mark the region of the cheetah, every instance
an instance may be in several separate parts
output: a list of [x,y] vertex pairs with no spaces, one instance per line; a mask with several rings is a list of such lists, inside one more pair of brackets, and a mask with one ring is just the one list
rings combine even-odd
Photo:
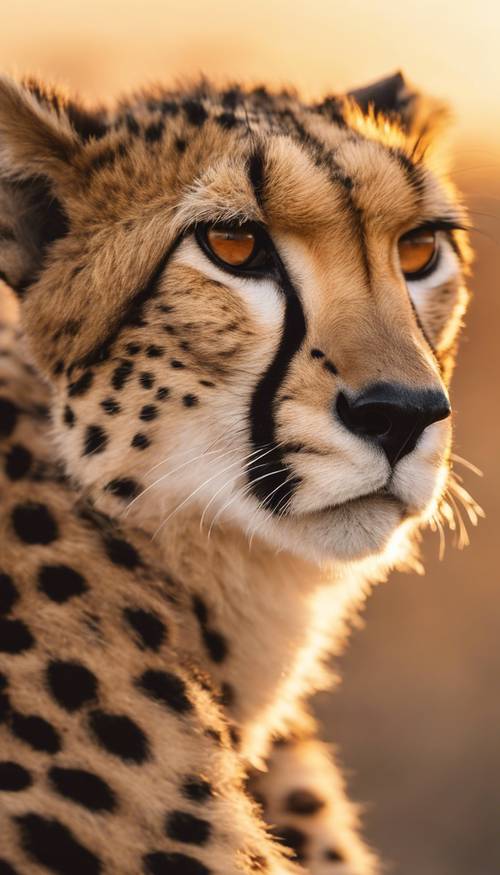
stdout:
[[370,86],[308,104],[295,93],[197,83],[173,90],[153,86],[109,107],[91,108],[34,80],[0,82],[0,276],[19,298],[20,319],[2,324],[0,343],[0,875],[292,875],[374,875],[381,870],[375,854],[360,838],[357,809],[347,800],[341,775],[327,746],[320,742],[306,699],[332,682],[326,661],[338,651],[371,586],[395,567],[415,567],[421,528],[444,512],[451,467],[450,383],[459,329],[465,312],[470,255],[465,208],[439,163],[436,147],[445,113],[439,104],[422,96],[398,73]]

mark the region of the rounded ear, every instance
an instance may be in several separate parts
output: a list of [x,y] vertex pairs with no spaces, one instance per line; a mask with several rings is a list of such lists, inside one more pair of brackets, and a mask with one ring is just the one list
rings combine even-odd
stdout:
[[2,75],[0,79],[0,277],[19,293],[33,280],[39,268],[47,245],[67,232],[67,219],[63,205],[64,191],[74,185],[77,175],[76,160],[84,142],[91,137],[101,137],[107,132],[101,113],[90,114],[52,89],[44,88],[32,79],[20,84]]
[[399,71],[394,74],[360,88],[349,91],[346,96],[357,104],[363,113],[381,114],[390,120],[395,121],[413,143],[423,152],[449,122],[449,111],[446,105],[437,100],[421,94],[406,81],[402,73]]

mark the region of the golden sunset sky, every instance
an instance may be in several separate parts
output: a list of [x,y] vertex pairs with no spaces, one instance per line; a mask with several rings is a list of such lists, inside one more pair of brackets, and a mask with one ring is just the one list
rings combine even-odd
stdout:
[[500,147],[500,4],[495,0],[341,0],[213,0],[88,0],[81,2],[54,0],[4,0],[0,41],[1,66],[5,72],[38,72],[81,91],[89,98],[112,95],[149,80],[171,81],[176,77],[203,73],[225,80],[229,78],[296,85],[312,98],[325,92],[346,89],[400,69],[423,88],[450,101],[456,114],[458,139]]

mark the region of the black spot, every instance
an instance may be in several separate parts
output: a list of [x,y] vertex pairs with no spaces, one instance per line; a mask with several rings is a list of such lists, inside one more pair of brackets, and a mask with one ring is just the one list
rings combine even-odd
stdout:
[[34,644],[34,640],[30,631],[24,622],[20,620],[8,619],[0,618],[0,652],[14,654],[18,654],[31,648]]
[[207,387],[214,387],[215,385],[216,384],[212,381],[204,379],[200,379],[199,382],[200,385]]
[[32,780],[30,773],[17,763],[10,761],[0,761],[0,791],[13,792],[19,792],[31,786]]
[[140,558],[135,548],[128,542],[120,538],[112,536],[107,536],[103,539],[106,552],[110,560],[115,564],[132,570],[140,564]]
[[127,716],[108,713],[101,710],[94,710],[89,717],[90,727],[101,746],[110,753],[126,761],[141,763],[147,759],[149,754],[146,736],[137,724]]
[[115,415],[121,412],[121,405],[112,398],[108,398],[101,401],[101,406],[107,415]]
[[51,661],[47,669],[47,679],[52,694],[61,707],[70,712],[76,711],[86,703],[95,699],[97,694],[97,680],[94,674],[81,663],[74,661]]
[[175,141],[175,147],[177,151],[181,154],[182,154],[186,151],[187,145],[185,139],[178,137],[177,137]]
[[304,852],[308,839],[307,834],[296,828],[291,826],[275,827],[271,831],[276,838],[288,847],[292,849],[295,853],[300,863],[304,858]]
[[134,434],[131,444],[131,446],[139,450],[143,450],[150,446],[150,440],[145,434],[141,433]]
[[106,782],[96,775],[85,770],[54,767],[49,770],[48,776],[53,786],[59,794],[92,811],[110,811],[114,810],[116,803],[114,794]]
[[18,599],[19,595],[10,576],[4,573],[0,573],[0,613],[8,613]]
[[202,126],[208,117],[206,110],[200,102],[195,100],[185,100],[183,106],[188,122],[198,127]]
[[291,792],[287,797],[285,803],[285,810],[291,813],[304,816],[311,816],[315,814],[324,807],[325,802],[310,790],[306,789],[298,789]]
[[3,437],[9,437],[12,433],[17,423],[18,409],[16,405],[8,399],[4,398],[0,398],[0,435]]
[[162,121],[157,121],[159,122],[152,123],[147,126],[145,130],[145,139],[149,142],[154,142],[158,141],[162,137],[164,130],[164,125]]
[[137,634],[143,647],[156,651],[161,647],[167,636],[167,632],[165,624],[154,613],[141,609],[125,608],[123,613],[126,620]]
[[336,367],[331,361],[327,360],[323,363],[323,365],[324,369],[333,374],[336,375],[338,374],[338,371]]
[[232,743],[235,748],[238,748],[241,742],[241,735],[239,731],[236,726],[232,725],[229,729],[229,735]]
[[11,448],[7,455],[5,465],[5,472],[7,476],[11,481],[15,481],[24,477],[29,470],[33,460],[32,455],[29,450],[20,444],[14,444]]
[[311,350],[311,357],[316,358],[324,358],[325,354],[325,353],[320,350],[321,349],[314,348],[312,349]]
[[71,598],[82,594],[87,591],[88,587],[83,576],[72,568],[65,565],[45,565],[40,568],[38,576],[38,587],[49,598],[58,603],[64,603]]
[[162,386],[157,389],[156,395],[156,399],[160,401],[165,399],[169,396],[170,392],[169,388],[167,387]]
[[126,350],[129,355],[134,355],[138,354],[141,350],[142,346],[138,343],[130,343],[126,345]]
[[151,389],[155,381],[155,375],[149,372],[144,372],[140,374],[139,379],[140,384],[143,388],[147,389]]
[[134,367],[134,362],[129,360],[123,360],[115,369],[113,372],[111,381],[112,385],[115,390],[121,390],[128,380]]
[[143,859],[145,871],[151,875],[211,875],[211,871],[202,862],[192,857],[179,853],[154,852],[146,855]]
[[139,417],[142,421],[146,421],[148,422],[153,420],[157,417],[158,413],[158,408],[153,405],[146,405],[142,407],[140,412]]
[[59,376],[64,370],[65,365],[63,360],[58,360],[54,366],[52,372],[54,376]]
[[198,397],[193,394],[185,394],[182,399],[184,406],[188,407],[193,407],[198,405],[199,401]]
[[75,423],[76,418],[73,410],[69,405],[65,405],[63,414],[63,418],[65,423],[68,427],[73,427]]
[[170,362],[170,366],[175,369],[181,369],[185,368],[185,364],[181,361],[176,359],[172,359]]
[[198,595],[194,595],[192,599],[192,603],[193,611],[200,624],[203,626],[208,622],[208,609],[203,599]]
[[148,357],[155,358],[161,357],[165,353],[165,348],[154,345],[151,345],[146,348],[146,354]]
[[167,836],[177,841],[190,844],[203,845],[208,841],[211,831],[211,824],[206,820],[195,816],[187,812],[181,811],[173,811],[167,815],[165,830]]
[[22,845],[28,855],[34,860],[59,875],[100,875],[102,867],[98,858],[78,841],[70,830],[56,819],[44,818],[32,812],[16,818],[20,830]]
[[254,194],[258,206],[262,208],[264,204],[264,185],[265,181],[264,174],[264,162],[263,157],[260,151],[254,151],[250,157],[248,163],[248,175]]
[[331,862],[344,862],[345,858],[341,852],[334,848],[327,848],[324,853],[324,859],[325,859]]
[[97,425],[89,425],[86,430],[85,434],[83,455],[97,454],[104,451],[106,447],[108,439],[107,434],[101,426]]
[[116,158],[116,152],[110,147],[105,147],[100,153],[95,156],[93,156],[90,162],[90,165],[93,171],[97,171],[105,167],[110,166],[113,164]]
[[11,730],[16,737],[24,742],[37,751],[41,751],[49,753],[57,753],[61,748],[61,742],[58,734],[51,724],[41,717],[34,715],[24,715],[14,711],[11,717]]
[[228,654],[228,646],[224,637],[216,631],[206,628],[202,628],[202,635],[205,646],[211,659],[216,663],[222,663]]
[[226,90],[222,95],[222,105],[227,109],[234,110],[238,105],[241,101],[241,93],[239,89],[235,87],[233,87]]
[[139,484],[134,480],[130,478],[116,478],[106,484],[105,490],[110,492],[119,498],[126,499],[133,498],[139,494],[140,490]]
[[0,857],[0,875],[19,875],[18,870],[16,870],[4,859]]
[[216,119],[217,123],[224,129],[228,130],[232,128],[237,124],[237,120],[235,115],[231,112],[222,112]]
[[168,708],[178,713],[186,713],[192,710],[192,704],[187,695],[187,691],[185,683],[180,677],[169,672],[151,669],[144,672],[137,681],[138,687],[148,696],[152,698]]
[[125,118],[126,125],[128,130],[131,135],[138,135],[140,131],[140,127],[136,119],[129,113],[128,113]]
[[28,544],[38,544],[45,545],[53,542],[58,536],[58,527],[52,515],[47,507],[43,504],[31,502],[18,505],[13,509],[12,516],[12,521],[13,527],[19,539]]
[[212,787],[210,783],[204,779],[193,776],[189,776],[185,780],[182,786],[182,794],[193,802],[204,802],[212,796]]
[[221,685],[221,689],[220,702],[223,706],[227,707],[231,707],[235,702],[236,697],[235,695],[235,691],[232,685],[227,682],[223,682]]
[[91,370],[87,370],[74,382],[70,383],[68,390],[68,394],[70,397],[81,396],[85,394],[91,386],[94,378],[94,374]]

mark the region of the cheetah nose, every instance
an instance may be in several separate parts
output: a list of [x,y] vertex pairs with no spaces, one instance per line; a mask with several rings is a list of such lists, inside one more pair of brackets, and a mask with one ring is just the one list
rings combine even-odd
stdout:
[[355,396],[340,392],[336,401],[336,412],[343,424],[354,434],[379,445],[392,467],[414,449],[424,429],[434,422],[447,418],[451,412],[448,399],[442,389],[415,389],[402,385],[386,383],[378,383],[370,386],[361,393]]

